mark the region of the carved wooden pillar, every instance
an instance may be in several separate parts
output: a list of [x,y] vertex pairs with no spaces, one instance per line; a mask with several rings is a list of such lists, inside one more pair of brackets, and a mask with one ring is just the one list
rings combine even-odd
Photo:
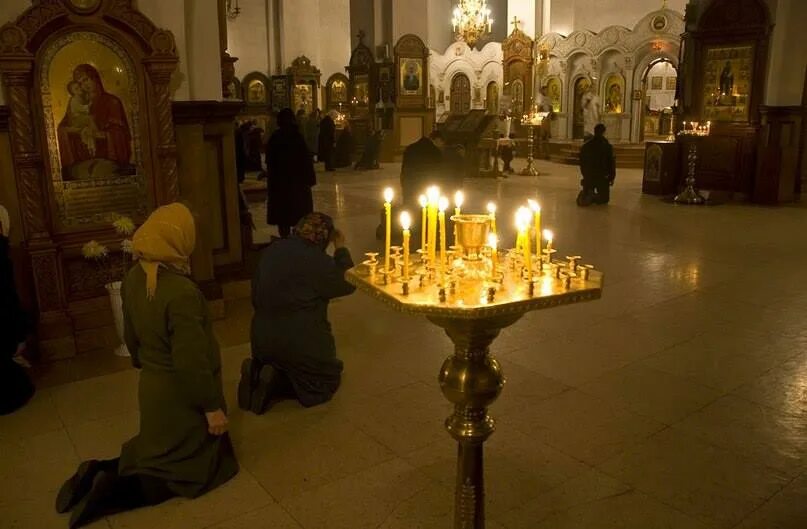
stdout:
[[153,60],[145,60],[145,64],[149,77],[153,84],[154,93],[156,97],[157,128],[157,149],[160,174],[157,180],[156,198],[158,206],[178,201],[180,194],[177,167],[177,151],[171,105],[171,99],[168,85],[172,74],[176,66],[175,61]]

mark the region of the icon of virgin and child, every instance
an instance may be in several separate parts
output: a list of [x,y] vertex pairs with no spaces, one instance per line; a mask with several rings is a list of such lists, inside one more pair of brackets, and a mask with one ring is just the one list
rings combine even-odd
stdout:
[[63,180],[83,180],[136,174],[136,169],[132,162],[131,134],[125,108],[121,99],[105,90],[100,74],[96,68],[88,64],[80,64],[74,68],[72,77],[67,86],[69,97],[65,114],[57,128],[58,143],[61,160]]

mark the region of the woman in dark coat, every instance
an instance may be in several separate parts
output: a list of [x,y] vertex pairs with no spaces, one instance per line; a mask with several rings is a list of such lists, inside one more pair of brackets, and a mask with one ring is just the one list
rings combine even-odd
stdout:
[[281,237],[285,238],[289,236],[291,229],[304,215],[313,211],[313,199],[311,189],[316,183],[316,177],[312,161],[304,139],[298,129],[291,109],[285,108],[278,115],[278,129],[273,134],[267,146],[267,165],[268,171],[267,196],[267,224],[278,226]]
[[[345,244],[344,238],[327,215],[315,212],[305,216],[298,224],[291,238],[272,242],[264,251],[252,282],[252,299],[254,310],[251,332],[252,356],[244,361],[238,391],[239,407],[258,414],[263,413],[272,397],[296,397],[303,406],[313,406],[330,400],[340,384],[343,363],[337,358],[334,339],[327,316],[329,300],[352,293],[356,289],[344,279],[345,272],[354,265]],[[334,246],[333,258],[325,252],[330,243]]]
[[319,129],[318,158],[320,161],[324,162],[326,171],[334,171],[333,158],[334,154],[333,152],[335,140],[336,128],[335,122],[329,112],[321,121]]
[[220,355],[203,295],[187,275],[189,271],[189,257],[195,242],[194,218],[185,206],[175,203],[156,210],[133,236],[133,253],[140,263],[128,272],[122,286],[125,340],[135,367],[141,369],[138,392],[140,417],[138,435],[124,444],[119,459],[85,461],[59,491],[56,506],[58,512],[72,511],[70,529],[86,525],[98,517],[139,507],[157,504],[176,496],[195,498],[223,484],[239,471],[227,429],[226,406],[222,388]]
[[12,413],[27,403],[34,393],[34,388],[26,372],[13,358],[20,344],[24,342],[29,329],[28,319],[20,304],[14,281],[14,275],[9,253],[8,218],[4,208],[0,207],[0,319],[3,329],[0,333],[0,415]]

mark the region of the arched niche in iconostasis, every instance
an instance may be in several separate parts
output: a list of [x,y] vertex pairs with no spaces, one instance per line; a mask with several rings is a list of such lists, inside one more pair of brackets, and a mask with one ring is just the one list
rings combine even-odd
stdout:
[[244,102],[244,107],[239,117],[242,120],[251,120],[256,122],[257,126],[266,131],[271,130],[270,99],[270,80],[268,76],[261,72],[255,71],[245,75],[240,84],[241,88],[241,97]]

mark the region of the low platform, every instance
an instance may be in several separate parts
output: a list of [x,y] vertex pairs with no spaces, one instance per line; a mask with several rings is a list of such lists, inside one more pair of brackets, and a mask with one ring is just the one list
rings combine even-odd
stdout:
[[[549,141],[549,160],[557,163],[561,163],[569,165],[579,165],[579,153],[582,142],[580,139],[573,141]],[[618,143],[613,145],[616,159],[616,164],[618,168],[642,168],[644,165],[644,158],[645,144],[622,144]]]

